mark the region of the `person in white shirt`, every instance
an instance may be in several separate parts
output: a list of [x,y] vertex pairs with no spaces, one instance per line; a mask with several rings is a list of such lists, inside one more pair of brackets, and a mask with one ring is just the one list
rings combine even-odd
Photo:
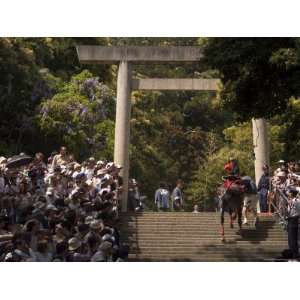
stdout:
[[84,170],[84,174],[85,173],[88,180],[92,180],[92,179],[94,175],[96,163],[95,158],[91,157],[88,159],[88,163]]
[[193,213],[199,213],[199,206],[196,204],[195,203]]
[[288,234],[288,242],[289,248],[292,254],[292,258],[294,259],[298,259],[299,255],[298,244],[298,228],[299,224],[300,208],[300,201],[298,197],[297,198],[298,192],[296,189],[291,187],[288,191],[288,211],[287,218],[288,224],[287,228]]

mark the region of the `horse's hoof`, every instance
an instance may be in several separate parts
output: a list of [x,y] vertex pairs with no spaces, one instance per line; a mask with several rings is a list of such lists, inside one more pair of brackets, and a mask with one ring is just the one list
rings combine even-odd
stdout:
[[232,224],[230,224],[230,228],[234,228],[234,225]]

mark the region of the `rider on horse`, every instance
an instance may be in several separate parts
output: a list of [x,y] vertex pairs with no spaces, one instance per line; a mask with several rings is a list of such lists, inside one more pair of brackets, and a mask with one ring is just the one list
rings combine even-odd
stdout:
[[224,169],[224,170],[228,175],[222,177],[224,182],[224,187],[227,191],[228,189],[230,190],[234,188],[238,188],[238,191],[243,191],[243,188],[241,184],[241,179],[239,174],[239,170],[238,163],[235,159],[231,158],[230,158],[228,162],[225,164]]
[[223,190],[222,195],[220,198],[221,225],[221,231],[222,241],[225,241],[224,226],[224,212],[227,211],[230,216],[230,227],[233,228],[233,222],[236,217],[238,217],[238,222],[240,230],[242,226],[242,215],[243,195],[244,189],[241,183],[241,179],[239,175],[239,171],[238,164],[236,160],[231,157],[228,162],[225,164],[224,169],[228,175],[222,177],[224,182],[222,188]]

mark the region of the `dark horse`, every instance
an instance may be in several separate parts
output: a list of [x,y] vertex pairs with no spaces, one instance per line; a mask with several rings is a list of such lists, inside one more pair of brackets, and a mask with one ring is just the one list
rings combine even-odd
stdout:
[[220,207],[221,217],[221,231],[222,241],[225,241],[224,222],[224,214],[226,210],[229,214],[230,218],[230,227],[233,228],[233,222],[236,218],[237,217],[238,218],[239,232],[240,233],[241,233],[242,225],[242,217],[243,197],[243,193],[237,184],[233,184],[230,189],[225,189],[225,187],[221,187]]

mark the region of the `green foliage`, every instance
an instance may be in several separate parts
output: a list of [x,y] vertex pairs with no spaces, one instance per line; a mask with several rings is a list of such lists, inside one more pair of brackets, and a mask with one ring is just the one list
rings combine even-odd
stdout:
[[225,161],[232,155],[239,159],[242,171],[252,175],[254,171],[251,126],[250,122],[240,123],[241,120],[248,120],[254,116],[269,118],[271,137],[271,163],[281,159],[299,159],[298,152],[300,144],[300,101],[297,97],[299,93],[300,61],[300,38],[185,38],[0,38],[0,119],[0,155],[8,155],[24,151],[30,153],[41,151],[47,155],[64,143],[80,159],[92,155],[98,158],[113,159],[115,105],[114,92],[116,88],[117,65],[80,65],[75,48],[79,44],[109,45],[172,46],[198,46],[204,48],[206,59],[193,64],[147,65],[134,65],[133,74],[135,78],[159,77],[180,78],[222,78],[223,84],[217,94],[209,92],[133,92],[132,97],[132,118],[131,122],[130,175],[141,181],[141,189],[153,204],[153,194],[160,181],[166,181],[172,189],[177,178],[183,178],[188,186],[186,191],[190,205],[198,200],[204,209],[212,206],[211,198],[221,177]]
[[205,47],[206,62],[210,67],[219,71],[225,88],[222,92],[222,99],[225,105],[236,111],[241,119],[248,119],[254,117],[270,117],[283,112],[286,108],[290,97],[299,95],[300,89],[299,81],[300,69],[300,55],[299,38],[210,38]]
[[222,184],[222,176],[225,175],[223,170],[225,164],[230,156],[236,158],[239,162],[240,169],[246,173],[253,176],[253,157],[246,152],[242,151],[238,149],[225,146],[218,151],[214,154],[208,156],[207,161],[201,166],[197,172],[195,172],[194,179],[189,186],[187,190],[188,199],[188,203],[191,208],[193,204],[197,203],[201,209],[205,210],[209,210],[213,209],[214,205],[213,198],[219,185]]
[[300,117],[300,99],[291,98],[288,103],[287,109],[284,113],[277,116],[273,118],[273,122],[277,127],[277,136],[274,137],[272,131],[272,139],[275,143],[279,143],[282,150],[281,157],[287,160],[290,159],[299,160],[300,135],[300,125],[299,121]]
[[[231,156],[238,160],[240,172],[248,175],[254,178],[254,158],[252,128],[251,122],[246,122],[241,124],[224,129],[224,135],[225,141],[221,147],[211,147],[212,151],[208,151],[206,157],[206,161],[194,174],[193,180],[188,187],[187,193],[188,195],[188,201],[191,207],[193,203],[198,203],[203,210],[212,209],[214,205],[213,198],[216,192],[217,187],[222,183],[222,176],[225,175],[224,170],[224,166]],[[272,164],[278,161],[282,156],[284,148],[284,144],[280,142],[280,136],[283,130],[279,125],[270,125],[271,160]]]
[[222,183],[222,176],[225,175],[224,170],[224,166],[230,157],[234,157],[239,163],[240,171],[251,176],[254,176],[253,163],[253,152],[251,127],[249,123],[244,123],[238,126],[232,126],[224,130],[225,144],[224,142],[222,147],[218,147],[213,140],[210,150],[206,154],[206,160],[194,174],[193,180],[188,187],[187,191],[188,197],[188,202],[191,207],[195,203],[199,204],[200,208],[205,210],[214,208],[213,198],[216,192],[217,187]]
[[100,156],[100,152],[106,158],[112,158],[107,152],[112,150],[112,142],[113,138],[112,131],[114,124],[111,118],[114,111],[114,99],[113,94],[109,88],[103,84],[89,72],[85,71],[71,78],[70,82],[65,83],[60,90],[52,98],[44,100],[40,106],[40,112],[37,118],[39,126],[43,133],[47,136],[55,137],[60,142],[67,145],[74,154],[78,157],[83,157],[89,155],[93,155]]

